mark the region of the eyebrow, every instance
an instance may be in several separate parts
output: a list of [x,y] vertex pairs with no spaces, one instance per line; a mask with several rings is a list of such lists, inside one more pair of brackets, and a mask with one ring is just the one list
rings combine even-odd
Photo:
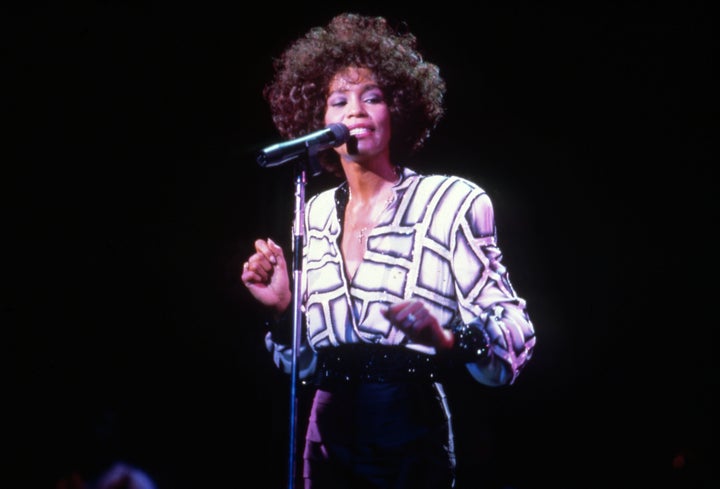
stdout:
[[[382,91],[381,87],[375,83],[369,83],[362,86],[360,90],[361,94],[370,90],[377,89]],[[337,93],[344,93],[352,90],[349,87],[345,86],[344,87],[329,91],[327,95],[331,95]]]

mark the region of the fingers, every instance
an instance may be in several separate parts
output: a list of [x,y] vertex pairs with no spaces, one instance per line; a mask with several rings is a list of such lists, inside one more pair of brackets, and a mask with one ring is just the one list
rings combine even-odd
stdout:
[[262,256],[269,264],[273,265],[277,265],[277,261],[276,250],[279,248],[269,237],[268,240],[257,239],[255,242],[256,255]]
[[250,256],[243,266],[241,277],[244,283],[268,282],[273,273],[274,267],[279,265],[285,267],[285,263],[283,251],[281,247],[275,243],[272,239],[268,238],[267,240],[259,239],[254,242],[256,252]]
[[400,327],[403,328],[408,329],[421,326],[428,322],[429,314],[427,310],[421,305],[418,307],[413,307],[403,310],[396,318]]
[[453,341],[452,333],[448,330],[443,329],[439,324],[437,320],[430,312],[421,301],[405,301],[393,305],[387,308],[383,313],[386,318],[396,327],[404,333],[413,342],[430,346],[440,349],[446,349],[452,347]]
[[429,317],[429,313],[421,302],[417,301],[406,301],[392,305],[384,311],[385,317],[392,323],[400,328],[407,327],[423,322]]

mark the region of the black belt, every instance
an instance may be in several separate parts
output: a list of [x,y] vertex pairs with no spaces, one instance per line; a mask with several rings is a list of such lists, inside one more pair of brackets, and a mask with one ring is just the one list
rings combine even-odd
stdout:
[[356,383],[376,383],[417,381],[432,382],[439,380],[439,373],[434,356],[415,351],[401,346],[393,346],[359,343],[341,345],[337,347],[329,347],[319,350],[317,354],[317,366],[315,378],[316,385],[321,386]]

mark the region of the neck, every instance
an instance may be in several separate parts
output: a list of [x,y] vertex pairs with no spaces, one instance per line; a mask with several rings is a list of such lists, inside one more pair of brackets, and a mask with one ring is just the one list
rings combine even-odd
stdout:
[[361,168],[354,172],[346,172],[350,197],[350,200],[356,205],[360,205],[371,204],[379,199],[385,198],[388,190],[398,182],[400,178],[400,172],[399,168],[392,166],[387,166],[378,171]]

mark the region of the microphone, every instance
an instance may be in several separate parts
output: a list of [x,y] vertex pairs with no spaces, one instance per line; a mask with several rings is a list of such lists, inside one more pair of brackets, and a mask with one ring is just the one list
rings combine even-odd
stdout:
[[349,130],[344,124],[338,123],[332,123],[325,128],[302,137],[269,146],[262,150],[257,157],[257,162],[263,167],[272,167],[281,165],[299,156],[306,151],[313,151],[317,152],[334,147],[339,146],[347,141],[350,137]]

